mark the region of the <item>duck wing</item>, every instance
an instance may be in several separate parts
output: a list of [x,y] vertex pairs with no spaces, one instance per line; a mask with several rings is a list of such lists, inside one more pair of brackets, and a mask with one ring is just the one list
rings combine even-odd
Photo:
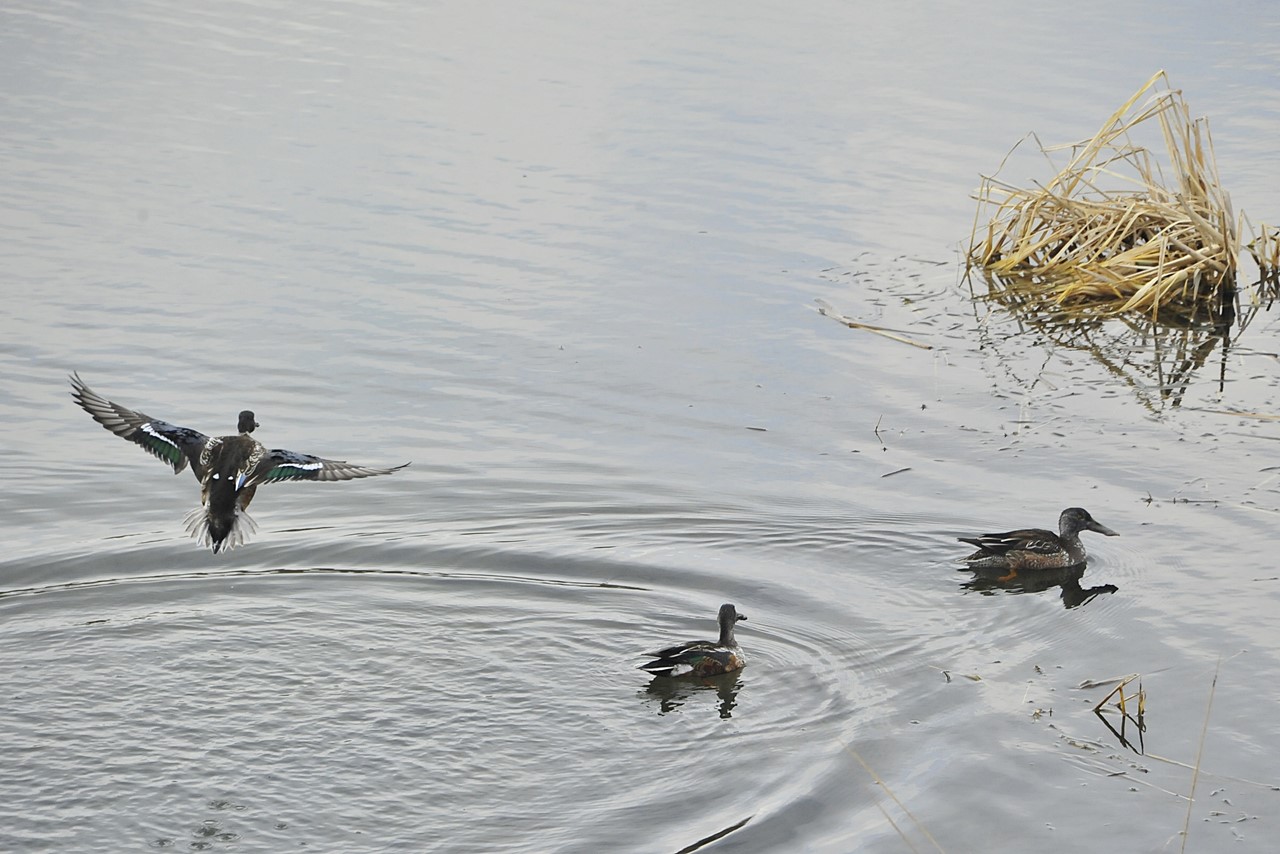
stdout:
[[342,481],[389,474],[404,468],[411,463],[385,468],[367,467],[281,449],[272,449],[266,454],[246,480],[247,486],[284,481],[298,480],[321,481]]
[[717,643],[704,641],[682,644],[646,654],[656,657],[638,667],[655,676],[680,676],[692,674],[702,676],[716,675],[743,666],[735,649],[721,646]]
[[174,425],[112,402],[90,389],[74,372],[70,378],[73,389],[72,395],[78,404],[99,423],[114,434],[137,444],[156,457],[172,466],[176,475],[190,463],[197,478],[201,479],[202,471],[199,461],[200,454],[210,437],[195,430]]
[[1027,551],[1043,554],[1056,554],[1062,550],[1062,544],[1059,536],[1050,531],[1042,529],[1021,529],[1009,532],[988,534],[970,538],[957,538],[962,542],[976,546],[984,555],[1002,555],[1012,551]]
[[709,641],[691,641],[654,651],[642,653],[643,655],[661,659],[675,658],[684,654],[696,651],[713,649],[717,646],[715,642]]

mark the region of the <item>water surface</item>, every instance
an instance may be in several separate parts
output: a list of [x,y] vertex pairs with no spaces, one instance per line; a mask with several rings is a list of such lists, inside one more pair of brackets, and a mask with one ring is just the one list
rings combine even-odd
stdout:
[[[1166,8],[1160,20],[1101,6],[1060,13],[814,3],[789,11],[682,5],[504,10],[401,3],[180,5],[139,2],[106,9],[71,1],[10,7],[3,14],[0,173],[8,282],[0,338],[4,555],[0,562],[0,719],[12,771],[0,778],[0,846],[6,850],[643,851],[764,851],[1178,850],[1198,756],[1188,850],[1266,850],[1274,833],[1278,604],[1274,422],[1222,412],[1275,412],[1275,317],[1260,314],[1226,357],[1191,373],[1178,406],[1154,388],[1146,349],[1135,346],[1125,371],[973,302],[957,271],[979,179],[1029,130],[1052,142],[1085,138],[1159,67],[1211,121],[1223,180],[1254,221],[1275,219],[1277,30],[1255,11]],[[69,398],[69,370],[115,401],[209,434],[229,431],[240,408],[256,410],[267,445],[408,470],[359,483],[264,486],[252,506],[260,531],[245,547],[216,557],[186,539],[180,520],[198,499],[196,485],[96,426]],[[954,566],[958,535],[1052,522],[1065,506],[1084,505],[1122,537],[1092,539],[1080,590],[977,589]],[[749,667],[713,684],[651,684],[635,667],[646,648],[714,633],[715,608],[728,600],[750,616],[739,632]],[[1079,684],[1142,673],[1145,755],[1125,747],[1091,711],[1107,690]],[[849,328],[817,314],[814,299],[931,345],[929,351]]]

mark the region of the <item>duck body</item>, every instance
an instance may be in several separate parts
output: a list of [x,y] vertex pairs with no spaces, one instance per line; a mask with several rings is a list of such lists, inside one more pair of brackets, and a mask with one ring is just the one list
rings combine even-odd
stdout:
[[1058,533],[1043,529],[1030,528],[973,537],[960,537],[959,541],[976,546],[978,550],[962,559],[966,569],[987,573],[1004,574],[1006,578],[1013,578],[1022,570],[1057,570],[1083,564],[1087,556],[1079,535],[1086,530],[1109,536],[1119,536],[1116,532],[1100,524],[1084,508],[1066,508],[1060,515]]
[[[211,547],[215,554],[223,548],[242,544],[248,533],[257,529],[246,511],[256,492],[257,484],[252,482],[254,472],[269,453],[263,445],[249,435],[256,422],[237,436],[209,437],[200,451],[198,463],[193,463],[192,468],[201,483],[201,507],[187,517],[187,530],[200,543]],[[245,428],[244,415],[252,421],[252,412],[241,412],[241,428]]]
[[666,677],[692,676],[697,677],[710,677],[740,669],[746,664],[746,659],[734,636],[734,627],[737,621],[747,619],[745,615],[738,613],[733,604],[724,604],[719,608],[718,619],[720,633],[717,641],[690,641],[644,654],[654,658],[639,667],[655,676]]
[[71,374],[72,398],[105,429],[138,445],[171,466],[177,475],[189,466],[201,487],[201,506],[187,516],[186,529],[196,540],[216,553],[242,544],[257,527],[245,511],[261,484],[287,480],[340,481],[393,473],[409,464],[386,468],[371,468],[280,449],[269,449],[250,435],[259,426],[252,411],[246,409],[239,414],[236,435],[209,436],[189,428],[180,427],[110,401],[90,389],[76,374]]

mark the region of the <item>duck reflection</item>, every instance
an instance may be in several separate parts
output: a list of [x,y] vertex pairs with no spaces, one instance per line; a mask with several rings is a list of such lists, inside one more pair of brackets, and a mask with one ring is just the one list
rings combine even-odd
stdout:
[[998,590],[1013,593],[1039,593],[1060,587],[1064,608],[1071,609],[1085,604],[1102,594],[1118,592],[1118,586],[1107,584],[1085,588],[1080,583],[1086,568],[1085,562],[1067,568],[1020,573],[1011,578],[1006,575],[992,572],[976,572],[974,578],[961,584],[962,589],[986,595],[995,595]]
[[678,711],[688,702],[713,691],[718,699],[718,711],[720,719],[729,719],[737,705],[737,695],[742,686],[740,670],[715,676],[702,678],[678,677],[656,677],[648,684],[641,696],[657,705],[658,715],[667,715]]

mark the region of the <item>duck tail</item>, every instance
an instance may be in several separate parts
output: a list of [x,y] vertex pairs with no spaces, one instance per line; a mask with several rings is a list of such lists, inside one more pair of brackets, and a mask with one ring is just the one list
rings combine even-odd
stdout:
[[638,668],[658,677],[671,677],[684,675],[692,672],[692,668],[687,664],[670,659],[662,658],[639,665]]
[[237,508],[229,515],[216,515],[204,507],[199,507],[189,513],[185,520],[186,530],[200,545],[210,547],[215,554],[243,544],[253,534],[257,532],[257,525],[244,510]]

